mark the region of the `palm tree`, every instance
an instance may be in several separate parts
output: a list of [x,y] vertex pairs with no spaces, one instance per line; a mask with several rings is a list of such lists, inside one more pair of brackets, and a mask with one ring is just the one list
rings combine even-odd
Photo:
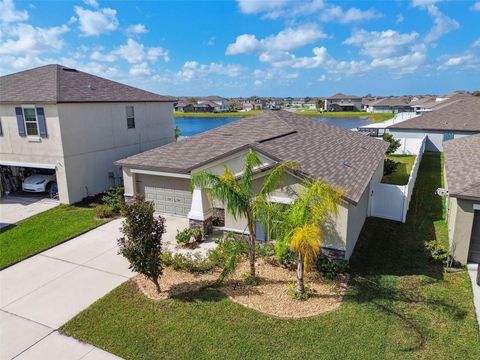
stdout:
[[178,141],[178,139],[181,135],[181,131],[179,127],[177,125],[174,130],[175,141]]
[[303,294],[305,290],[304,283],[304,271],[313,265],[321,250],[321,247],[324,242],[325,234],[324,229],[326,224],[334,219],[338,213],[338,206],[343,195],[342,191],[327,184],[320,179],[304,182],[302,191],[297,194],[293,202],[286,209],[274,208],[269,215],[273,220],[272,225],[277,236],[276,250],[281,251],[288,247],[298,255],[297,260],[297,283],[296,290],[298,294]]
[[221,201],[225,204],[227,211],[236,219],[243,216],[247,220],[250,270],[250,282],[256,281],[255,266],[256,223],[260,209],[264,209],[262,204],[268,203],[268,195],[278,187],[287,167],[293,169],[297,167],[295,163],[288,161],[275,166],[265,178],[258,193],[253,193],[252,184],[252,180],[255,170],[261,167],[262,163],[257,155],[253,150],[249,150],[246,157],[243,170],[240,176],[236,177],[228,167],[225,167],[223,174],[220,176],[203,171],[192,175],[191,182],[192,187],[197,186],[210,193],[212,197]]

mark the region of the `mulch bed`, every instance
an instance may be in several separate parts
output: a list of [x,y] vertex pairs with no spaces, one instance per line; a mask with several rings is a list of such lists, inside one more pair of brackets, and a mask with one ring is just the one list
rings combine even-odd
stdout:
[[[289,284],[296,280],[296,271],[273,265],[259,257],[256,268],[259,284],[255,286],[245,284],[244,275],[249,269],[248,261],[241,262],[225,284],[219,290],[226,294],[234,302],[266,314],[283,318],[301,318],[315,316],[339,308],[344,293],[346,289],[347,277],[341,276],[335,281],[329,281],[316,272],[305,272],[305,282],[315,293],[307,300],[296,300],[288,292]],[[194,274],[183,271],[175,271],[171,269],[165,269],[160,281],[162,293],[156,293],[154,285],[140,274],[133,279],[141,291],[149,298],[155,300],[164,300],[181,293],[199,290],[200,288],[211,285],[219,278],[220,270],[199,274]]]

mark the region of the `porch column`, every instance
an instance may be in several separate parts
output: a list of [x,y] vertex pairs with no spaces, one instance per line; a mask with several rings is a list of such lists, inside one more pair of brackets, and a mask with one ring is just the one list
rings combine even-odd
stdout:
[[193,191],[192,198],[191,208],[188,214],[189,224],[190,228],[194,228],[201,227],[205,235],[211,233],[212,229],[212,222],[213,210],[211,202],[206,192],[199,187],[195,187]]

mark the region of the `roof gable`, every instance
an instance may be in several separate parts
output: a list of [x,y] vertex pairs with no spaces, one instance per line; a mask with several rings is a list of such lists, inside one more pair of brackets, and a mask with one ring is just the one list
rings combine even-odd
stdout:
[[0,77],[0,103],[38,102],[45,103],[68,103],[91,102],[169,102],[174,100],[170,97],[163,96],[127,85],[59,65],[47,65],[36,68]]

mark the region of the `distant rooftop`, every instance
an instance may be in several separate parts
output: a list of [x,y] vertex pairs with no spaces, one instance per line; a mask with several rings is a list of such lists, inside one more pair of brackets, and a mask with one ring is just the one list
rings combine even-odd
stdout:
[[327,98],[328,99],[338,99],[336,100],[345,99],[360,99],[360,97],[352,95],[346,95],[342,93],[338,93],[332,96]]
[[71,103],[94,102],[171,102],[175,99],[168,96],[163,96],[100,77],[60,65],[51,64],[7,75],[0,77],[0,103],[30,103]]
[[411,129],[455,131],[480,132],[480,98],[472,95],[456,93],[449,98],[439,103],[431,109],[434,111],[424,113],[420,116],[390,126],[387,128],[398,129]]

